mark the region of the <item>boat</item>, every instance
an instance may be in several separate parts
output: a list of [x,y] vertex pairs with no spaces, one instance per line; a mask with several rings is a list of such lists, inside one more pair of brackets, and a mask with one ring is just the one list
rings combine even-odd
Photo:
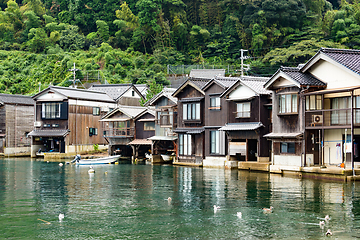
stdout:
[[175,156],[174,155],[162,154],[161,153],[162,160],[165,162],[172,162]]
[[120,155],[111,156],[98,158],[88,159],[81,159],[81,157],[80,155],[76,155],[73,161],[71,162],[74,163],[74,161],[76,165],[89,165],[106,164],[110,164],[116,162],[120,157]]

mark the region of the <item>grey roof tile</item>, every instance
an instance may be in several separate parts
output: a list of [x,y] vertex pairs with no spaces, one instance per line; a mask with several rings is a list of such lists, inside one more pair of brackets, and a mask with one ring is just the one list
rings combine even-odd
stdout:
[[358,74],[360,74],[360,50],[339,49],[329,48],[321,48],[320,51],[321,52],[333,59],[344,66]]
[[96,91],[104,92],[109,95],[112,99],[116,100],[117,99],[125,93],[129,88],[133,86],[132,84],[97,84],[99,85],[94,85],[89,88],[89,90]]
[[34,105],[34,101],[31,96],[18,95],[6,94],[0,94],[0,102],[7,104],[13,104],[30,105]]
[[[69,98],[90,100],[108,102],[114,102],[114,100],[110,98],[107,94],[103,92],[99,92],[88,90],[72,88],[65,87],[51,86],[48,88],[51,89]],[[34,97],[37,96],[36,94]]]
[[325,83],[314,77],[314,76],[307,72],[305,73],[301,72],[299,68],[295,67],[280,67],[280,70],[285,73],[289,76],[294,80],[296,81],[301,85],[320,86],[326,86],[326,83]]
[[240,81],[240,83],[248,87],[258,94],[269,94],[272,92],[267,90],[264,87],[264,85],[269,78],[264,77],[248,76],[244,76],[242,77],[217,77],[216,79],[228,84],[228,87],[232,87],[237,81]]

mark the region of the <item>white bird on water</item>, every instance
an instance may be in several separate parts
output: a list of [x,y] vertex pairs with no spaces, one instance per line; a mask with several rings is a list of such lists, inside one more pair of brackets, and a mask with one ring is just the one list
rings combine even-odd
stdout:
[[60,213],[58,217],[60,222],[65,218],[63,217],[65,217],[63,213]]
[[220,206],[213,205],[215,206],[213,206],[214,210],[214,213],[216,213],[219,208],[220,210]]
[[63,165],[63,163],[59,163],[59,166],[62,167]]
[[264,208],[262,209],[264,213],[272,213],[273,209],[273,208],[271,205],[270,208]]
[[91,173],[95,173],[95,171],[91,165],[90,168],[88,171],[89,175]]
[[332,233],[330,229],[329,228],[325,234],[325,236],[332,236]]
[[328,222],[330,219],[329,215],[326,215],[324,219],[324,220]]
[[241,212],[237,212],[237,216],[238,218],[242,218],[242,213]]

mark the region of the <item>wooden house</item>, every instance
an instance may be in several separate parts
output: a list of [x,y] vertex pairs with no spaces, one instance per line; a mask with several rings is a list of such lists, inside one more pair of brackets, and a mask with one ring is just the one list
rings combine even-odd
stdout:
[[[272,117],[272,132],[266,135],[272,142],[272,162],[271,171],[275,171],[290,170],[304,166],[304,153],[306,144],[305,141],[305,103],[303,93],[323,89],[326,87],[326,83],[318,79],[310,72],[303,71],[303,64],[298,67],[282,67],[268,80],[264,86],[268,90],[272,90],[272,106],[273,110]],[[319,139],[314,140],[310,151],[317,151],[318,147],[315,145],[319,144]],[[314,158],[312,164],[319,164],[319,159]]]
[[92,85],[88,90],[104,92],[110,96],[113,100],[115,100],[118,105],[133,106],[140,106],[140,100],[145,98],[147,90],[147,86],[144,84],[140,84],[137,85],[129,83],[131,84],[102,84]]
[[264,89],[263,85],[269,79],[267,78],[248,76],[244,76],[240,78],[230,77],[215,78],[218,82],[225,82],[231,80],[235,81],[232,85],[227,88],[219,97],[228,104],[226,107],[226,121],[219,130],[225,132],[228,140],[226,153],[230,160],[265,162],[269,162],[269,141],[263,136],[271,131],[271,92]]
[[100,148],[107,148],[107,143],[102,136],[103,128],[103,124],[98,120],[110,110],[116,107],[116,102],[105,93],[72,88],[51,86],[32,97],[35,102],[35,120],[34,124],[35,128],[27,135],[31,136],[31,156],[41,155],[45,152],[58,153],[75,154],[94,149],[93,145],[98,144]]
[[30,155],[31,144],[31,140],[28,134],[32,131],[33,127],[34,115],[34,102],[31,96],[16,95],[6,94],[0,94],[0,153],[7,155]]
[[[135,139],[146,139],[151,136],[155,134],[154,125],[155,117],[153,112],[149,111],[147,107],[131,106],[118,106],[118,107],[104,116],[101,120],[101,122],[105,123],[104,129],[103,136],[109,144],[109,154],[116,154],[121,155],[124,157],[130,157],[134,155],[133,150],[129,144]],[[150,143],[146,144],[151,146]]]
[[145,105],[155,107],[155,134],[153,137],[149,138],[152,142],[152,162],[159,162],[163,161],[161,155],[172,155],[176,154],[177,141],[177,135],[173,132],[177,125],[177,98],[172,96],[176,89],[172,88],[167,88],[165,87],[162,91],[149,100]]
[[178,134],[178,141],[177,162],[189,164],[202,165],[202,162],[205,156],[204,142],[205,142],[205,101],[205,92],[201,89],[211,79],[195,78],[190,78],[180,86],[172,95],[173,97],[177,97],[178,101],[178,109],[177,128],[173,131]]

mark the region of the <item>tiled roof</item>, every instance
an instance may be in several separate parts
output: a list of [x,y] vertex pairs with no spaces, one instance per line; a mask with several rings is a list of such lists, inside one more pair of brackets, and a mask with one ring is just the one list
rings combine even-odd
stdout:
[[172,96],[172,94],[177,90],[174,88],[170,88],[164,87],[162,91],[153,97],[145,104],[146,106],[154,104],[157,100],[164,96],[165,97],[167,98],[175,104],[177,103],[177,98]]
[[202,127],[198,128],[194,127],[189,127],[191,128],[176,128],[174,131],[174,132],[179,133],[195,134],[199,134],[203,132],[204,132],[205,129]]
[[135,139],[129,143],[127,144],[130,145],[151,145],[152,143],[152,141],[147,139]]
[[217,76],[225,76],[225,69],[192,69],[189,76],[195,78],[200,78],[211,79]]
[[147,92],[148,88],[146,84],[135,84],[134,86],[138,89],[141,94],[143,94],[143,96],[145,96]]
[[6,94],[0,94],[0,102],[7,104],[15,104],[30,105],[34,105],[34,101],[31,96],[18,95]]
[[40,137],[62,137],[66,136],[69,132],[69,130],[33,130],[28,134],[29,136]]
[[334,60],[339,63],[358,74],[360,74],[360,50],[339,49],[329,48],[321,48],[320,51]]
[[314,76],[307,72],[305,73],[301,72],[299,68],[295,67],[280,67],[280,70],[289,76],[301,85],[318,86],[324,86],[327,84],[325,83],[314,77]]
[[261,122],[245,122],[241,123],[228,123],[224,126],[219,129],[221,131],[239,131],[250,130],[254,130],[264,126]]
[[227,83],[229,87],[232,87],[238,81],[242,84],[248,87],[258,94],[269,94],[272,92],[267,90],[264,87],[264,85],[269,78],[264,77],[248,76],[244,76],[242,77],[217,77],[216,80],[220,80],[224,83]]
[[146,107],[132,106],[120,106],[117,108],[127,115],[133,118],[137,117],[138,115],[147,110],[147,108]]
[[287,133],[275,133],[271,132],[273,133],[269,133],[265,135],[264,136],[264,137],[273,138],[296,138],[302,135],[304,133],[299,132]]
[[50,89],[59,93],[69,98],[78,99],[91,100],[95,101],[108,102],[114,102],[114,100],[109,97],[106,93],[88,90],[72,88],[55,86],[51,86],[47,89],[46,89],[39,93],[33,96],[33,99],[41,93]]
[[199,87],[199,88],[203,88],[207,83],[208,82],[212,79],[208,78],[189,78],[189,81],[193,83]]
[[124,94],[127,90],[133,86],[132,84],[97,84],[99,85],[94,85],[89,88],[89,90],[96,91],[104,92],[109,95],[112,99],[116,100],[117,99]]

